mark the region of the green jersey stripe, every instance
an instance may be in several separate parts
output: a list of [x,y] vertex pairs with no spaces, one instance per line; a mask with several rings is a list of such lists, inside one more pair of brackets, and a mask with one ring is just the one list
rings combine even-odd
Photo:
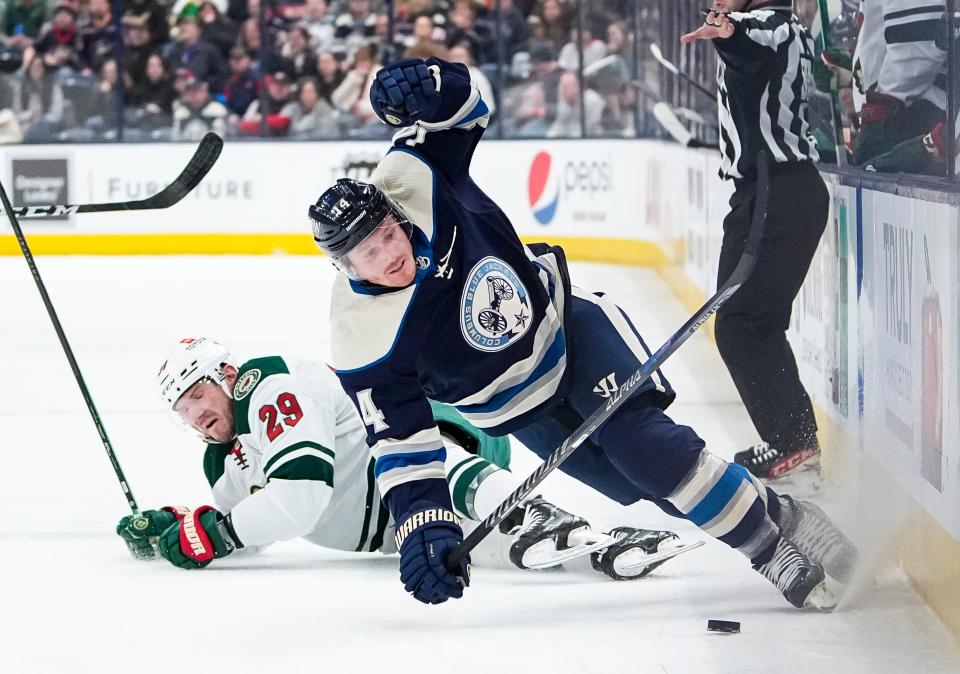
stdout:
[[317,443],[310,441],[303,441],[294,444],[282,450],[270,458],[264,466],[264,474],[269,476],[271,469],[277,462],[285,456],[295,451],[302,449],[310,449],[329,456],[331,461],[336,458],[333,451]]
[[238,435],[243,435],[251,432],[248,415],[250,402],[253,396],[253,392],[261,382],[273,374],[289,374],[289,369],[283,359],[277,355],[249,360],[239,368],[233,392],[235,425]]
[[229,454],[233,446],[233,441],[225,443],[209,443],[204,454],[203,465],[204,473],[211,488],[218,481],[225,471],[224,461]]
[[465,469],[453,485],[452,496],[452,501],[455,508],[472,519],[476,519],[476,514],[474,510],[474,497],[482,474],[486,471],[487,475],[497,469],[494,465],[480,458],[476,463]]
[[384,534],[389,521],[390,515],[389,510],[380,502],[379,507],[378,518],[375,533],[371,540],[369,551],[378,551],[383,545]]
[[360,538],[355,551],[359,552],[364,550],[364,544],[367,538],[371,519],[373,511],[373,500],[375,491],[374,488],[375,482],[374,467],[375,461],[372,457],[368,463],[367,474],[367,488],[365,508]]
[[332,488],[334,484],[334,468],[327,460],[311,455],[304,455],[296,458],[282,465],[269,476],[270,480],[278,479],[291,480],[312,480],[324,482]]

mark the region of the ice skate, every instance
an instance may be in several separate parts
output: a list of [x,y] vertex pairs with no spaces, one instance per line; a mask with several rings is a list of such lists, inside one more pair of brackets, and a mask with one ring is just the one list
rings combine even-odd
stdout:
[[796,478],[802,475],[810,475],[815,479],[819,477],[820,467],[820,448],[814,447],[787,451],[772,447],[767,442],[761,442],[747,449],[736,453],[734,457],[734,462],[746,468],[754,475],[762,479],[771,480],[781,479],[788,476]]
[[858,556],[856,547],[833,523],[822,509],[809,501],[800,501],[785,495],[780,495],[781,511],[780,524],[783,535],[793,541],[801,551],[813,561],[822,565],[827,574],[838,581],[848,583],[852,579]]
[[616,580],[632,580],[642,578],[671,558],[703,545],[703,541],[682,543],[674,532],[641,529],[629,527],[617,527],[608,532],[616,541],[605,549],[591,554],[591,564],[594,569]]
[[501,525],[501,532],[514,535],[514,539],[509,552],[510,560],[520,569],[543,569],[553,567],[610,545],[615,540],[611,535],[594,532],[587,521],[565,511],[537,496],[517,508]]
[[770,561],[753,567],[779,589],[788,602],[798,608],[810,607],[827,612],[832,611],[840,601],[826,585],[826,576],[822,567],[805,556],[792,541],[781,535]]

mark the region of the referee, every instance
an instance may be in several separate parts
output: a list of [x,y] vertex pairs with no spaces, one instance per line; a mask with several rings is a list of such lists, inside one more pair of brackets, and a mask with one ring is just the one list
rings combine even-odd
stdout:
[[830,195],[814,163],[820,158],[807,121],[808,78],[815,50],[808,32],[793,15],[789,0],[716,0],[703,25],[680,38],[683,43],[712,39],[719,57],[717,79],[722,160],[720,178],[734,181],[735,189],[723,227],[724,233],[719,262],[718,285],[726,282],[744,250],[757,194],[757,153],[765,149],[772,157],[767,223],[755,269],[747,281],[717,314],[715,330],[717,346],[762,442],[736,454],[735,461],[760,477],[777,478],[800,467],[815,468],[820,464],[817,426],[809,398],[799,378],[796,362],[786,336],[793,301],[799,291],[827,222]]

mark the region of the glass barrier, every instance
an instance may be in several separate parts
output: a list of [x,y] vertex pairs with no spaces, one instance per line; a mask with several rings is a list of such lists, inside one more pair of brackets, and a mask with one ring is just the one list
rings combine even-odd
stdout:
[[[683,46],[678,37],[701,24],[706,0],[84,0],[3,0],[0,49],[0,143],[45,143],[195,140],[211,129],[231,139],[378,139],[390,137],[390,129],[376,120],[367,97],[373,75],[382,64],[398,58],[437,56],[466,63],[494,112],[488,135],[499,138],[678,137],[691,144],[717,145],[716,52],[707,40]],[[960,29],[957,0],[905,0],[888,12],[883,2],[870,2],[861,12],[859,0],[794,0],[794,10],[817,42],[810,80],[810,120],[824,161],[842,161],[881,172],[904,172],[956,178],[953,158],[957,132]]]
[[840,148],[839,161],[868,170],[888,174],[914,174],[955,180],[954,149],[957,130],[956,114],[958,42],[955,0],[879,2],[861,3],[857,0],[798,0],[794,6],[800,18],[810,26],[816,39],[816,57],[812,69],[815,90],[811,98],[812,117],[819,143]]

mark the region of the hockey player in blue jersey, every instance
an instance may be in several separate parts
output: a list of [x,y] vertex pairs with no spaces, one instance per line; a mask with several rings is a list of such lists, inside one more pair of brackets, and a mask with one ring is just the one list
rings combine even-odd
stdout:
[[[492,435],[511,434],[543,458],[649,357],[649,351],[627,315],[602,295],[571,286],[562,249],[544,244],[522,245],[505,213],[470,179],[469,162],[488,121],[488,110],[464,66],[433,58],[404,60],[379,70],[370,97],[378,118],[398,129],[391,149],[366,183],[341,178],[309,208],[314,238],[340,271],[332,292],[331,323],[334,366],[343,387],[355,403],[366,426],[381,493],[396,522],[403,587],[421,601],[435,604],[461,596],[470,579],[467,562],[451,573],[443,562],[463,538],[444,479],[444,447],[427,398],[454,405],[471,423]],[[658,372],[561,466],[569,474],[623,505],[650,499],[668,513],[685,518],[740,552],[797,607],[833,608],[837,600],[825,584],[825,571],[840,582],[849,578],[855,553],[850,543],[816,507],[776,494],[743,468],[712,455],[692,428],[676,424],[663,412],[676,395]]]

